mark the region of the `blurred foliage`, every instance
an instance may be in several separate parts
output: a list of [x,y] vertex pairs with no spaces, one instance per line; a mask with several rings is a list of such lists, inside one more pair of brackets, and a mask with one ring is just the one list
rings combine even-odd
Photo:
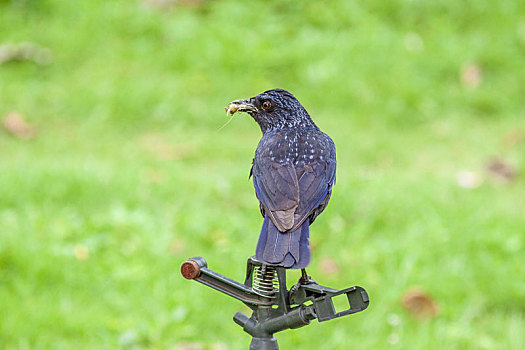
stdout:
[[[260,132],[250,117],[238,116],[224,129],[217,131],[226,120],[223,109],[229,101],[279,86],[294,92],[321,128],[334,138],[338,151],[338,180],[330,206],[312,227],[313,262],[309,271],[318,282],[338,288],[358,284],[370,291],[371,305],[365,313],[277,335],[283,349],[387,348],[412,349],[525,349],[525,180],[525,1],[423,1],[260,1],[148,0],[126,1],[4,0],[0,2],[0,116],[4,124],[0,136],[0,348],[5,349],[246,349],[250,339],[230,319],[236,311],[248,311],[239,303],[180,276],[179,266],[188,256],[203,255],[211,268],[241,281],[247,257],[253,253],[261,220],[248,172]],[[402,303],[416,286],[437,310],[435,317],[421,321]],[[20,137],[19,130],[32,130],[28,137]]]

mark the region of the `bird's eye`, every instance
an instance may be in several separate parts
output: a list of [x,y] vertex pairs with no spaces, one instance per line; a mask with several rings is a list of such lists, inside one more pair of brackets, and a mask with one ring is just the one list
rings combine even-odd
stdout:
[[262,107],[264,110],[268,110],[271,106],[271,103],[269,101],[265,101],[264,103],[263,101]]

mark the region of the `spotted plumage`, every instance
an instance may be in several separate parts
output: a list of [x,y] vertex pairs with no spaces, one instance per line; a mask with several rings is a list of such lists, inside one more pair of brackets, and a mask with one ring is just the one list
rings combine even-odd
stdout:
[[266,263],[274,264],[288,268],[304,268],[310,263],[309,234],[309,226],[325,208],[330,198],[333,184],[335,183],[336,161],[335,147],[333,141],[316,126],[305,109],[291,93],[280,89],[273,89],[260,94],[250,99],[233,101],[229,106],[235,106],[235,110],[248,112],[259,125],[263,134],[256,150],[251,173],[256,193],[264,219],[256,251],[256,258]]

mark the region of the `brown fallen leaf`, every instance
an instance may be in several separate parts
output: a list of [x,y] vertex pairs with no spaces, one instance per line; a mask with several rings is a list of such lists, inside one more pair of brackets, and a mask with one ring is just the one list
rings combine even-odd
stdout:
[[52,61],[52,55],[50,50],[46,48],[41,47],[35,43],[27,42],[18,44],[6,43],[0,45],[0,64],[16,61],[22,62],[23,61],[29,61],[34,63],[38,65],[49,65]]
[[466,64],[461,68],[460,73],[460,78],[461,82],[464,86],[468,88],[473,89],[477,87],[481,84],[482,80],[482,69],[476,64]]
[[508,182],[514,179],[517,175],[517,170],[508,163],[500,159],[495,158],[488,162],[486,166],[487,172],[496,180],[504,182]]
[[419,288],[417,287],[413,287],[406,291],[402,298],[402,306],[410,313],[418,319],[423,320],[435,317],[438,311],[438,307],[436,303],[431,296]]
[[339,273],[340,267],[339,269],[339,264],[334,259],[330,258],[323,258],[320,263],[321,271],[322,271],[324,275],[331,276],[336,275]]
[[3,126],[6,131],[10,134],[21,139],[32,139],[35,135],[35,128],[29,124],[21,114],[15,111],[11,111],[3,119]]

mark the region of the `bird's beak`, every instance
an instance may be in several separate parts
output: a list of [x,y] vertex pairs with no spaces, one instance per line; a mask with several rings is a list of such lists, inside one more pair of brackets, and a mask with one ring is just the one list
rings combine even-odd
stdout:
[[227,114],[232,115],[237,112],[257,112],[257,109],[250,99],[239,99],[233,101],[229,103],[228,107],[226,108]]

